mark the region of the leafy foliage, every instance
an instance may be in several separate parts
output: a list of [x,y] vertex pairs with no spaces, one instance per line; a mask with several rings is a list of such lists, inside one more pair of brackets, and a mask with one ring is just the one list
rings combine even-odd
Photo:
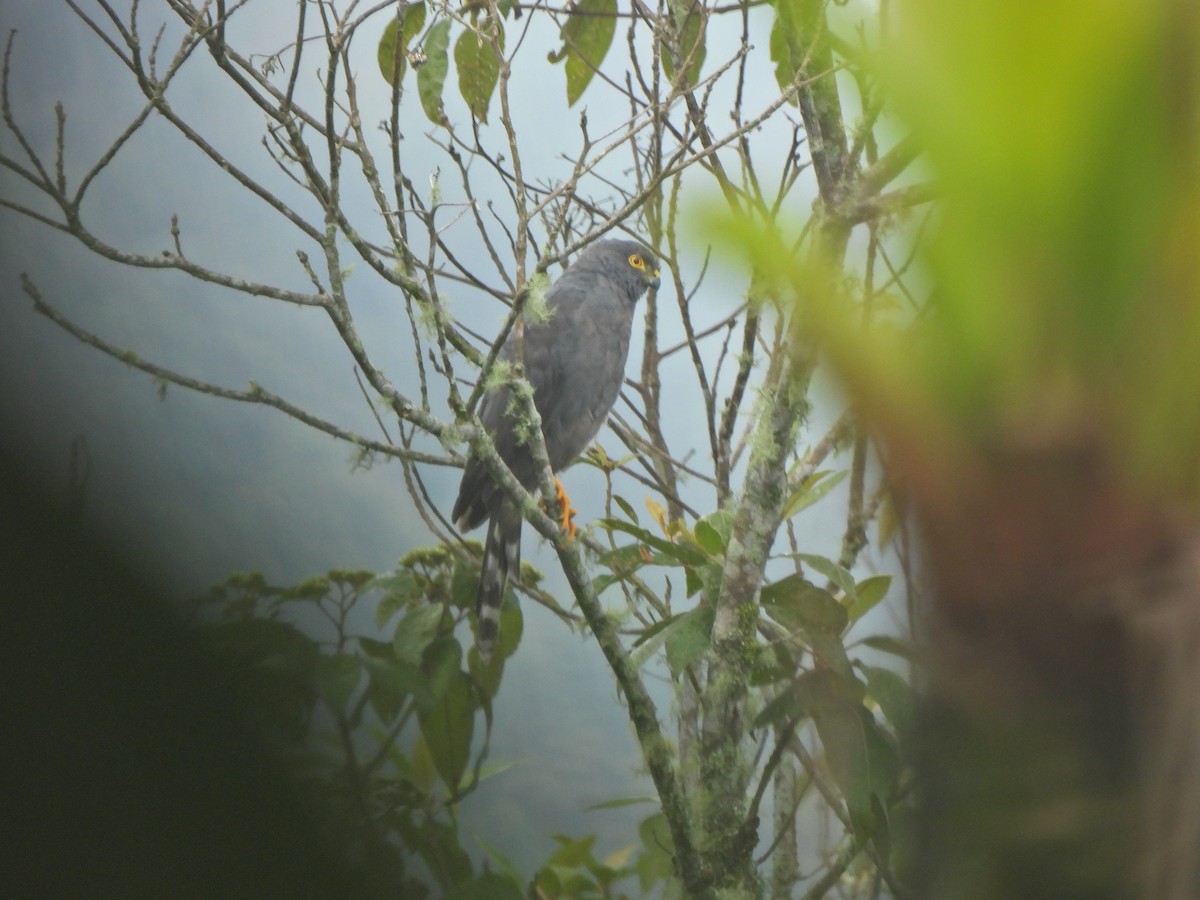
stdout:
[[426,6],[423,2],[407,3],[398,9],[398,15],[386,27],[380,40],[377,56],[381,73],[386,81],[394,86],[399,85],[403,77],[408,59],[408,55],[412,40],[419,34],[424,26],[426,17]]
[[488,108],[498,80],[500,67],[500,56],[504,47],[504,29],[500,22],[487,15],[479,19],[474,28],[462,32],[455,44],[454,55],[455,65],[460,91],[473,117],[486,123]]
[[584,92],[602,63],[612,42],[616,27],[617,0],[581,0],[570,9],[568,20],[562,27],[563,48],[551,57],[553,61],[565,60],[566,87],[568,104],[573,106]]
[[[334,570],[285,588],[269,584],[259,573],[234,573],[193,602],[195,626],[227,673],[248,717],[265,739],[294,748],[325,799],[339,834],[329,834],[330,842],[345,841],[352,855],[385,872],[405,897],[522,898],[529,882],[540,897],[572,899],[629,897],[617,887],[636,877],[645,891],[672,876],[669,859],[665,860],[660,813],[652,814],[643,829],[646,842],[625,847],[601,859],[594,854],[595,837],[554,837],[559,846],[530,880],[499,852],[483,844],[486,857],[499,871],[477,870],[459,832],[455,808],[481,781],[505,771],[507,764],[486,766],[487,741],[478,747],[474,739],[478,724],[490,731],[490,705],[498,690],[505,660],[518,649],[522,614],[510,597],[504,609],[501,639],[492,661],[483,666],[473,648],[465,653],[458,637],[473,599],[476,562],[458,557],[443,546],[413,550],[394,571],[378,575],[360,570]],[[325,627],[314,626],[311,613],[318,613]],[[526,581],[535,582],[537,574],[525,569]],[[373,621],[364,634],[355,629]]]
[[[855,639],[890,592],[891,578],[858,565],[884,495],[867,440],[847,414],[806,450],[814,327],[787,302],[798,271],[854,295],[859,330],[879,309],[901,321],[914,301],[887,238],[901,212],[924,201],[882,202],[880,193],[912,157],[878,168],[889,141],[887,107],[861,47],[873,35],[838,4],[799,0],[724,5],[678,0],[654,6],[585,0],[563,9],[535,5],[299,2],[294,40],[276,53],[242,52],[224,6],[169,3],[178,49],[145,58],[137,3],[125,22],[104,2],[98,19],[69,4],[120,60],[148,105],[75,189],[63,158],[43,160],[9,115],[2,126],[16,136],[17,159],[0,147],[0,163],[66,218],[60,223],[5,195],[5,210],[58,228],[101,256],[139,268],[174,268],[210,286],[320,310],[354,363],[381,438],[305,410],[254,382],[246,391],[200,381],[110,344],[58,313],[26,282],[37,309],[81,340],[167,383],[273,408],[356,447],[360,459],[387,459],[402,468],[411,504],[440,545],[410,552],[390,574],[334,571],[283,589],[252,575],[234,576],[201,604],[205,629],[272,739],[302,747],[359,856],[383,860],[415,896],[614,896],[634,880],[642,893],[757,895],[767,864],[786,895],[803,882],[825,891],[855,865],[892,885],[891,816],[902,808],[908,781],[897,750],[911,716],[902,675],[913,649],[894,634]],[[658,802],[628,846],[605,856],[590,837],[560,836],[553,856],[528,880],[490,848],[486,869],[460,838],[456,812],[486,776],[493,702],[522,637],[522,612],[510,597],[502,612],[499,649],[487,664],[468,646],[479,559],[435,509],[430,468],[458,465],[465,443],[484,457],[495,452],[476,418],[481,391],[505,383],[523,405],[519,364],[495,360],[473,317],[477,298],[515,329],[544,313],[544,282],[583,245],[615,229],[639,233],[662,260],[662,286],[647,297],[639,376],[624,393],[635,415],[612,430],[625,448],[587,454],[612,499],[599,521],[568,542],[532,497],[506,486],[525,518],[556,552],[571,594],[559,599],[522,571],[525,596],[594,636],[628,712]],[[128,254],[89,232],[83,194],[146,119],[162,119],[299,234],[302,290],[211,270],[187,256],[176,220],[163,255]],[[292,180],[281,190],[225,155],[165,99],[177,68],[208,65],[267,117],[266,162]],[[725,209],[772,226],[765,236],[744,221],[731,243],[757,242],[744,305],[690,301],[707,288],[708,264],[691,265],[682,227],[699,190],[720,195]],[[362,341],[356,267],[397,300],[393,314],[408,317],[404,380],[383,373]],[[818,874],[802,870],[786,810],[816,808],[841,823],[825,831]],[[578,130],[549,127],[562,106],[536,35],[556,35],[568,106],[596,98]],[[846,512],[841,548],[817,552],[799,539],[808,517]],[[670,433],[675,388],[694,402],[698,440]],[[360,90],[361,34],[380,35],[367,72],[384,90]],[[850,231],[868,230],[864,268],[844,265]],[[784,247],[776,226],[795,209],[815,213]],[[679,703],[657,706],[646,685],[665,675]],[[750,34],[774,12],[770,48],[756,50]],[[838,92],[853,84],[858,122],[843,118]],[[779,813],[768,826],[759,811],[769,788]],[[624,498],[634,478],[650,490],[643,504]],[[737,45],[713,39],[734,25],[745,34]]]
[[[412,861],[418,858],[440,891],[465,890],[476,881],[470,861],[460,844],[453,809],[482,779],[487,737],[481,749],[472,746],[478,723],[490,729],[490,703],[498,688],[505,659],[515,651],[520,632],[520,610],[510,603],[504,614],[511,628],[493,660],[486,667],[464,653],[455,632],[466,616],[460,584],[473,565],[442,547],[410,553],[395,571],[378,577],[363,571],[334,570],[287,588],[271,585],[257,573],[235,573],[195,602],[198,626],[244,699],[250,717],[270,739],[296,746],[307,754],[307,768],[339,814],[355,852],[394,872],[394,877],[417,897],[430,895]],[[494,876],[480,876],[489,889],[498,889]],[[373,625],[392,637],[380,641]]]

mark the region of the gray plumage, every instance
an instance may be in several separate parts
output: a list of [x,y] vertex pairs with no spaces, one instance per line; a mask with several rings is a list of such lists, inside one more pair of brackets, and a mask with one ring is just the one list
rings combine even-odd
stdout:
[[[658,286],[657,260],[648,249],[636,241],[604,240],[590,245],[545,293],[549,319],[524,325],[523,348],[525,374],[533,388],[551,469],[557,472],[567,467],[587,448],[605,422],[622,386],[635,305],[648,286]],[[495,483],[481,462],[473,457],[468,460],[452,515],[457,528],[466,532],[489,520],[477,604],[477,646],[483,658],[489,658],[499,631],[500,602],[510,573],[519,575],[522,515]],[[529,448],[518,437],[516,426],[518,415],[509,386],[500,386],[485,393],[478,416],[492,437],[500,456],[526,490],[536,487],[538,476]],[[510,336],[498,358],[512,362],[515,352],[514,336]]]

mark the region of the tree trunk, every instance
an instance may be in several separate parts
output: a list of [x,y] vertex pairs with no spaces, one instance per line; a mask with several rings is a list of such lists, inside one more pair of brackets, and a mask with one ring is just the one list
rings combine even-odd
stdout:
[[919,763],[924,794],[917,897],[1004,897],[1189,898],[1200,896],[1197,862],[1200,828],[1200,532],[1168,502],[1143,500],[1105,464],[1092,443],[992,449],[970,480],[941,496],[912,496],[924,536],[932,595],[927,623],[932,664],[923,712]]

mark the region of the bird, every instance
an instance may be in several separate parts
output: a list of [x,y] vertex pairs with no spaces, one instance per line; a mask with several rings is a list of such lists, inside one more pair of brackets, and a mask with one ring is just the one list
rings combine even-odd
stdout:
[[[524,373],[532,388],[552,472],[564,470],[588,447],[606,421],[623,383],[635,308],[643,293],[660,285],[658,261],[652,251],[638,241],[608,238],[590,244],[545,292],[547,318],[525,322],[522,342]],[[476,606],[476,648],[482,660],[489,661],[499,635],[501,601],[510,573],[519,576],[522,517],[518,506],[500,489],[478,456],[468,457],[451,518],[460,532],[467,532],[488,521]],[[508,384],[491,387],[482,397],[478,418],[492,439],[499,455],[525,489],[533,490],[540,476],[518,424],[520,413]],[[556,476],[562,524],[569,536],[574,536],[573,508]],[[510,334],[497,359],[514,362],[517,350],[516,334]]]

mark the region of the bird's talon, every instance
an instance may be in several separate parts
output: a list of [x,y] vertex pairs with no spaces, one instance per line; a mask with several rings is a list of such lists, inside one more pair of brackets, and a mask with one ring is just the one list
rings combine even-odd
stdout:
[[562,531],[567,535],[568,539],[574,539],[577,530],[574,520],[577,510],[572,506],[569,498],[560,480],[555,478],[556,499],[560,509],[559,521]]

